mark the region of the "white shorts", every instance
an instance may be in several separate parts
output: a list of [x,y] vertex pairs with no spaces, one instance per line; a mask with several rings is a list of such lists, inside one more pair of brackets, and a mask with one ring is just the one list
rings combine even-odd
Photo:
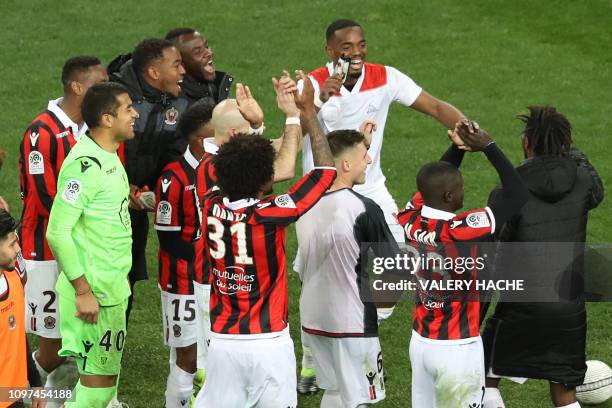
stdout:
[[34,334],[43,337],[57,339],[61,338],[59,323],[59,302],[58,295],[55,288],[59,274],[58,266],[56,260],[44,261],[40,261],[24,260],[27,272],[27,282],[25,286],[26,314],[26,332]]
[[200,391],[193,406],[197,408],[241,408],[248,407],[271,408],[297,408],[297,395],[296,364],[293,343],[286,329],[279,337],[260,339],[228,339],[212,337],[210,341],[206,370],[206,380],[204,386]]
[[187,347],[197,342],[197,321],[199,317],[197,313],[195,295],[180,295],[161,291],[162,320],[163,324],[164,344],[170,347],[174,348]]
[[413,331],[409,349],[412,371],[412,406],[422,408],[436,408],[481,406],[485,388],[484,353],[481,337],[474,338],[472,342],[460,343],[453,341],[435,340],[426,339]]
[[316,369],[318,386],[326,391],[339,392],[342,399],[342,406],[348,408],[356,407],[362,404],[373,404],[385,399],[386,394],[384,380],[383,359],[380,344],[378,337],[343,338],[334,338],[304,333],[312,352]]
[[197,369],[205,369],[210,337],[210,312],[209,308],[211,285],[200,284],[194,281],[194,292],[198,317],[196,326],[197,332]]

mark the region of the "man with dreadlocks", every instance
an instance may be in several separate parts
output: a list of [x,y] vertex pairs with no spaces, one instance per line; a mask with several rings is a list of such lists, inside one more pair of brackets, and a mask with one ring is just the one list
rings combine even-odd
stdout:
[[[555,407],[574,408],[581,407],[576,399],[575,387],[583,383],[585,373],[586,313],[583,288],[580,283],[585,266],[580,255],[584,249],[588,212],[603,200],[603,184],[597,173],[584,154],[572,147],[571,126],[566,117],[551,106],[530,106],[528,114],[518,116],[525,125],[522,139],[525,161],[516,168],[531,192],[529,200],[520,212],[499,228],[498,240],[509,242],[569,242],[574,251],[556,251],[555,255],[569,260],[564,271],[566,280],[550,279],[558,273],[549,253],[541,250],[541,245],[521,245],[521,256],[512,258],[513,274],[528,270],[533,272],[531,278],[550,288],[555,287],[559,295],[558,302],[498,303],[494,315],[487,323],[483,336],[487,377],[483,408],[504,408],[504,403],[497,387],[501,377],[512,377],[519,382],[525,378],[549,380],[551,398]],[[504,245],[498,253],[498,265],[511,263],[502,261],[511,251]],[[499,190],[494,190],[490,197],[490,204],[500,200]]]

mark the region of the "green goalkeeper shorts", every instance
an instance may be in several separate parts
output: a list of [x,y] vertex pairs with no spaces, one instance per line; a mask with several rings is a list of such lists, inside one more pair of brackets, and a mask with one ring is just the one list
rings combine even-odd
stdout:
[[60,295],[60,328],[62,339],[62,347],[59,352],[60,356],[76,358],[79,373],[87,375],[119,375],[123,349],[125,345],[126,331],[126,320],[127,298],[123,303],[112,306],[100,306],[97,323],[93,324],[84,321],[76,317],[76,307],[74,298]]

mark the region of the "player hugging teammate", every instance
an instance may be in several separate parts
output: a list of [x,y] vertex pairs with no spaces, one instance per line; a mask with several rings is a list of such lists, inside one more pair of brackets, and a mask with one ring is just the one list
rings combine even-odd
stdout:
[[[283,135],[277,139],[264,138],[264,113],[248,86],[236,83],[235,98],[229,98],[233,77],[216,69],[207,39],[192,27],[172,29],[164,39],[147,39],[109,65],[112,83],[97,57],[78,57],[67,60],[62,73],[64,97],[49,102],[48,109],[30,124],[20,146],[20,170],[24,209],[19,232],[29,275],[25,291],[27,317],[11,321],[39,336],[39,349],[30,356],[49,387],[76,388],[66,407],[124,407],[116,398],[123,352],[128,338],[127,324],[135,281],[146,278],[146,245],[150,211],[158,238],[158,284],[161,295],[163,342],[171,349],[164,402],[166,407],[298,407],[297,394],[323,390],[321,408],[359,408],[385,400],[387,387],[378,325],[392,314],[394,303],[373,302],[366,269],[366,247],[380,257],[394,258],[405,244],[418,253],[439,253],[456,259],[467,246],[471,256],[482,241],[500,239],[519,241],[540,236],[557,219],[570,220],[562,231],[567,241],[584,242],[587,212],[604,199],[602,182],[584,155],[572,149],[570,123],[552,107],[531,107],[522,140],[527,161],[515,169],[489,134],[451,105],[427,93],[408,76],[393,67],[366,62],[368,48],[362,27],[356,21],[341,19],[327,27],[325,50],[331,62],[306,74],[299,70],[294,81],[287,71],[272,81],[278,107],[285,117]],[[537,327],[541,320],[524,317],[542,306],[498,306],[481,340],[480,334],[484,311],[478,294],[441,299],[435,291],[418,290],[409,349],[412,368],[412,407],[497,408],[505,406],[496,385],[505,376],[548,379],[556,407],[578,407],[574,387],[584,379],[585,312],[583,295],[556,316],[574,335],[558,346],[572,351],[569,364],[544,351],[558,349],[551,335],[537,337],[544,344],[538,356],[527,356],[520,364],[538,361],[539,370],[523,370],[500,351],[516,338],[522,323]],[[439,161],[423,165],[416,176],[417,191],[402,211],[388,191],[380,161],[388,111],[394,102],[433,117],[446,128],[452,144]],[[463,206],[463,180],[459,167],[466,152],[483,152],[502,181],[485,207],[457,214]],[[294,266],[301,279],[300,316],[303,356],[299,379],[289,326],[286,239],[287,228],[296,222],[298,250]],[[298,151],[302,150],[303,176],[284,193],[272,194],[274,183],[294,179]],[[414,276],[422,281],[433,280],[438,271],[424,267]],[[18,277],[4,272],[5,286],[20,286]],[[25,383],[25,359],[20,359],[17,381]],[[5,269],[8,273],[17,245],[15,240]],[[28,347],[14,335],[21,356]],[[477,277],[450,269],[449,276]],[[544,187],[532,177],[532,171],[548,182]],[[527,206],[544,214],[533,220]],[[16,223],[10,218],[6,233],[11,235]],[[562,189],[551,193],[549,184]],[[544,170],[557,169],[553,177]]]

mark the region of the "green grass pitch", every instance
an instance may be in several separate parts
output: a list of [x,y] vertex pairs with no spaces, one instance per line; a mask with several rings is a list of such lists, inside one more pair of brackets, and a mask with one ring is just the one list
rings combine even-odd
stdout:
[[[521,160],[520,123],[513,118],[530,104],[552,103],[573,122],[575,144],[583,149],[597,168],[606,186],[612,185],[611,151],[612,105],[612,3],[608,0],[575,2],[567,0],[534,2],[525,0],[410,1],[346,2],[313,0],[308,2],[202,1],[195,2],[151,0],[145,2],[53,0],[3,0],[0,15],[2,46],[0,50],[0,116],[5,126],[0,133],[0,147],[8,152],[8,159],[0,174],[0,193],[9,203],[15,216],[21,211],[17,165],[19,142],[29,121],[61,93],[59,76],[63,62],[69,55],[94,54],[106,63],[118,54],[129,51],[144,37],[163,36],[168,29],[178,26],[192,26],[204,32],[214,50],[217,68],[231,72],[237,80],[249,84],[264,109],[269,136],[281,133],[283,119],[276,108],[270,78],[285,69],[312,69],[326,62],[323,33],[328,23],[339,17],[354,18],[363,25],[369,46],[368,60],[394,66],[406,73],[430,93],[454,104],[487,129],[516,164]],[[168,354],[162,343],[159,297],[156,281],[156,237],[151,234],[149,249],[150,280],[136,285],[136,301],[128,335],[119,398],[134,407],[163,407]],[[414,177],[418,168],[427,161],[436,160],[448,146],[444,129],[432,119],[397,105],[391,110],[386,130],[382,161],[389,188],[399,205],[403,205],[415,188]],[[410,367],[408,352],[411,318],[411,306],[403,303],[380,329],[386,369],[388,373],[387,398],[380,407],[410,407]],[[589,304],[588,358],[612,362],[612,308],[609,303]],[[465,159],[466,209],[482,206],[497,177],[483,157],[470,156]],[[549,407],[548,386],[542,381],[530,381],[522,387],[503,382],[502,391],[508,407]],[[612,207],[608,199],[590,217],[588,239],[593,242],[612,242]],[[289,273],[291,330],[299,359],[298,280],[296,274]],[[300,407],[317,407],[320,394],[299,399]],[[288,258],[292,260],[297,242],[292,229],[288,235]]]

